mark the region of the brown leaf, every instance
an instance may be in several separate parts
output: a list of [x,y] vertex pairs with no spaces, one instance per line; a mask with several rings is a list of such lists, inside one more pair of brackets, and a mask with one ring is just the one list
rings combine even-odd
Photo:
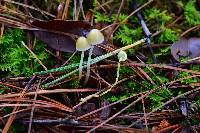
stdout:
[[68,21],[60,20],[44,21],[37,21],[37,20],[32,22],[32,25],[38,28],[39,28],[51,31],[55,31],[59,32],[68,33],[80,36],[83,36],[87,34],[87,32],[89,32],[92,28],[92,27],[89,22],[83,21]]
[[[75,44],[76,38],[80,36],[86,36],[89,31],[93,28],[88,22],[84,21],[71,21],[57,20],[53,20],[51,21],[36,21],[32,22],[32,25],[36,27],[36,30],[33,30],[34,33],[36,37],[44,42],[50,47],[57,50],[67,52],[74,52],[76,51]],[[97,55],[101,55],[103,51],[103,50],[97,47],[95,47],[93,53]]]

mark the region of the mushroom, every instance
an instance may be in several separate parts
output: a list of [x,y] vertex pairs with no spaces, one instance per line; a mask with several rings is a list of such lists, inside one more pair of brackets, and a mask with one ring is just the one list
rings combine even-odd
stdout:
[[118,64],[117,71],[117,75],[115,83],[117,83],[119,77],[120,63],[126,61],[127,59],[127,55],[125,51],[121,50],[118,54],[117,57],[118,55]]
[[128,60],[127,59],[127,55],[125,51],[121,50],[118,54],[118,58],[119,62],[124,61]]
[[121,50],[118,54],[117,57],[118,55],[118,61],[117,70],[117,74],[114,84],[107,90],[101,93],[100,96],[101,96],[107,93],[112,90],[113,87],[117,84],[119,77],[120,63],[127,60],[127,55],[125,51]]
[[77,51],[81,51],[82,53],[81,54],[81,58],[79,66],[79,81],[81,79],[82,73],[82,68],[84,67],[82,67],[84,56],[84,51],[88,50],[90,47],[90,46],[86,38],[82,36],[83,37],[79,37],[76,42],[76,49]]
[[95,45],[101,44],[104,40],[104,37],[102,33],[97,29],[92,29],[88,34],[87,36],[87,40],[91,47],[89,53],[87,65],[87,71],[85,80],[84,84],[86,84],[89,78],[90,72],[90,63],[93,50]]

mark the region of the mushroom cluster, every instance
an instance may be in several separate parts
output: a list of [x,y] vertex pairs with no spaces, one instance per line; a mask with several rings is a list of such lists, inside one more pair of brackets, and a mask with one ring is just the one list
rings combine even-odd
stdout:
[[89,49],[90,49],[88,58],[87,67],[87,71],[85,80],[84,84],[86,84],[88,80],[90,73],[90,63],[93,50],[95,45],[101,44],[104,40],[104,37],[102,33],[97,29],[93,29],[88,33],[87,38],[83,37],[84,36],[79,37],[76,43],[76,49],[77,51],[81,51],[82,52],[81,54],[81,58],[79,66],[79,80],[81,79],[82,73],[82,68],[84,67],[82,67],[84,56],[84,51],[88,50]]

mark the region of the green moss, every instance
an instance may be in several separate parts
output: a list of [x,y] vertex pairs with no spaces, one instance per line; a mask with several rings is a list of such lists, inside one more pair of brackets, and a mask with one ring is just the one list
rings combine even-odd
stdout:
[[[23,31],[18,29],[13,29],[15,30],[8,30],[2,38],[0,38],[0,46],[1,44],[0,51],[1,51],[0,56],[1,60],[0,61],[0,71],[4,71],[8,74],[6,75],[14,75],[16,76],[21,75],[28,76],[32,74],[33,74],[33,72],[44,70],[43,69],[36,59],[32,56],[28,50],[21,44],[21,41],[26,41],[25,35]],[[45,52],[44,47],[44,46],[41,42],[37,42],[35,46],[33,51],[41,61],[45,64],[51,64],[51,62],[49,58],[49,55]],[[32,63],[32,67],[31,65]]]
[[191,0],[187,2],[187,5],[186,3],[184,10],[185,8],[184,13],[187,24],[191,25],[192,26],[200,24],[200,11],[197,10],[195,6],[195,4],[196,0]]

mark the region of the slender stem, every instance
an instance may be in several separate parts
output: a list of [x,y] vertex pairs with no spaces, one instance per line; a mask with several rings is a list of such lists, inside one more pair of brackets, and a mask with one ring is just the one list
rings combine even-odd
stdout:
[[77,52],[76,50],[68,59],[66,62],[65,60],[65,63],[61,66],[65,66],[74,56]]
[[82,72],[83,66],[82,67],[84,56],[84,51],[82,51],[81,56],[81,58],[79,66],[79,80],[80,80],[82,76]]
[[121,62],[118,62],[117,73],[116,79],[114,84],[107,90],[101,93],[99,96],[103,96],[104,95],[110,91],[111,91],[113,87],[117,84],[119,77],[120,63]]
[[90,74],[90,66],[91,58],[94,47],[95,46],[91,46],[89,53],[87,65],[87,70],[86,77],[84,83],[84,85],[87,84]]
[[118,82],[119,76],[120,64],[120,62],[118,62],[117,73],[117,75],[115,83]]

